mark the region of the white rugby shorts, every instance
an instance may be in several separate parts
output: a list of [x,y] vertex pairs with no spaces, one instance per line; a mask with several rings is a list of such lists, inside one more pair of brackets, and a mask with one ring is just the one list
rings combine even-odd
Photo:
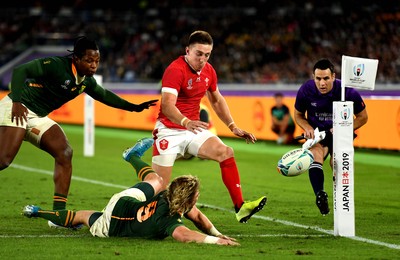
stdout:
[[167,167],[169,166],[173,166],[176,159],[188,157],[192,155],[197,157],[199,149],[205,141],[212,137],[218,137],[209,130],[204,129],[200,132],[194,133],[188,130],[184,129],[178,129],[168,128],[163,124],[157,120],[153,134],[155,138],[155,148],[153,152],[152,162],[158,165]]
[[51,127],[57,123],[53,120],[47,117],[40,117],[35,113],[28,109],[27,122],[23,121],[23,125],[19,124],[18,127],[16,123],[11,121],[12,105],[12,101],[7,94],[3,99],[0,100],[0,126],[6,126],[17,127],[22,128],[26,130],[25,138],[24,140],[30,142],[36,146],[40,148],[40,141],[43,134]]
[[137,188],[129,188],[119,193],[113,195],[106,206],[103,210],[103,214],[96,220],[90,228],[90,231],[93,236],[100,237],[109,237],[109,231],[112,213],[115,206],[117,202],[121,197],[128,196],[136,199],[140,201],[146,201],[146,196],[143,191]]

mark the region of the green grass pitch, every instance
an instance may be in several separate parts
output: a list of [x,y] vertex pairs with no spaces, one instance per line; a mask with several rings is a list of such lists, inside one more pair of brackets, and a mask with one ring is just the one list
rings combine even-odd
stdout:
[[[175,241],[170,237],[162,241],[156,241],[128,238],[96,238],[91,236],[87,228],[76,231],[50,229],[44,219],[29,219],[21,216],[22,206],[35,203],[43,208],[52,208],[53,184],[52,174],[54,162],[50,156],[28,143],[24,143],[12,165],[0,174],[0,195],[1,201],[0,220],[0,255],[2,259],[140,259],[345,259],[400,259],[400,157],[398,152],[355,150],[355,187],[356,237],[349,238],[333,236],[332,183],[332,171],[325,162],[325,189],[328,193],[332,212],[326,216],[321,216],[315,204],[315,199],[306,173],[296,177],[284,177],[277,173],[276,164],[282,154],[297,146],[279,146],[272,142],[259,141],[255,144],[246,144],[244,140],[224,138],[225,143],[234,148],[245,199],[251,200],[267,194],[268,202],[264,209],[245,224],[236,222],[228,192],[222,182],[218,164],[213,161],[194,159],[176,161],[173,176],[184,174],[197,175],[201,181],[201,193],[198,205],[221,232],[236,238],[242,245],[238,247],[229,247],[191,243],[185,244]],[[68,202],[68,209],[90,209],[101,210],[106,204],[111,195],[137,182],[133,168],[121,158],[122,151],[142,137],[151,137],[151,132],[117,129],[95,128],[95,157],[83,157],[83,130],[82,126],[63,125],[74,151],[73,166],[73,175]],[[150,163],[152,154],[148,151],[143,158]],[[190,228],[195,228],[190,222],[185,221]]]

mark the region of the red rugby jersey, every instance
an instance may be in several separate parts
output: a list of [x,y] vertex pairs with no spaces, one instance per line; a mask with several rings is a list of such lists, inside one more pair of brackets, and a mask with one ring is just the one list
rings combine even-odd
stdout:
[[[217,76],[215,71],[211,64],[207,62],[201,72],[197,72],[192,69],[185,60],[184,56],[181,56],[173,61],[166,69],[162,78],[162,92],[166,91],[170,93],[177,94],[177,99],[176,106],[182,114],[191,120],[199,120],[200,103],[207,90],[212,92],[217,89]],[[183,127],[170,121],[163,113],[161,106],[158,117],[158,118],[164,125],[170,128],[183,128]]]

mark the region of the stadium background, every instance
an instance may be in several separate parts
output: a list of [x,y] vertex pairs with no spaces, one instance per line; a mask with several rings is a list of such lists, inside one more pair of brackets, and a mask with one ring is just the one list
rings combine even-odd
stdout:
[[[271,95],[277,91],[285,92],[287,105],[292,108],[297,87],[311,76],[311,69],[315,61],[322,57],[328,57],[335,63],[339,79],[341,55],[345,55],[379,59],[376,91],[372,92],[362,91],[370,117],[368,124],[359,131],[355,144],[359,147],[400,150],[400,7],[396,1],[377,2],[373,1],[305,1],[301,3],[294,1],[223,1],[118,1],[111,6],[92,1],[19,1],[17,6],[9,2],[1,4],[0,41],[0,77],[4,91],[0,96],[6,94],[12,67],[19,63],[41,55],[64,55],[76,36],[85,34],[96,39],[101,50],[102,60],[98,72],[103,78],[103,85],[123,95],[133,102],[158,97],[159,83],[164,68],[184,50],[185,40],[190,32],[197,29],[207,30],[213,35],[215,47],[210,61],[217,70],[221,90],[226,97],[236,120],[242,127],[254,132],[259,139],[271,140],[275,138],[269,128],[270,120],[269,109],[273,105]],[[149,130],[153,128],[156,110],[136,115],[110,109],[96,104],[96,125]],[[50,116],[60,122],[82,124],[82,98],[78,98]],[[218,120],[214,120],[219,134],[223,136],[231,135]],[[376,139],[376,133],[383,133],[382,137]]]

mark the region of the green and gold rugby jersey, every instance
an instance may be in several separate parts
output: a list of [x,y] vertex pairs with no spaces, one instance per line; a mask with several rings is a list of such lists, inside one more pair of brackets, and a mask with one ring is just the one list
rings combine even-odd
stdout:
[[82,82],[77,82],[77,72],[71,58],[54,56],[54,57],[41,58],[33,60],[19,66],[14,69],[11,84],[11,91],[9,95],[13,102],[21,102],[29,109],[34,112],[39,116],[45,116],[54,110],[57,109],[83,92],[86,93],[95,99],[109,106],[126,110],[131,111],[133,104],[121,98],[112,92],[100,86],[93,77],[85,77]]
[[177,226],[184,225],[179,214],[171,215],[169,213],[169,207],[167,201],[163,196],[164,192],[163,192],[144,202],[141,202],[131,197],[126,196],[119,199],[114,208],[112,214],[109,232],[109,237],[140,237],[152,239],[162,239],[168,236],[171,236]]

